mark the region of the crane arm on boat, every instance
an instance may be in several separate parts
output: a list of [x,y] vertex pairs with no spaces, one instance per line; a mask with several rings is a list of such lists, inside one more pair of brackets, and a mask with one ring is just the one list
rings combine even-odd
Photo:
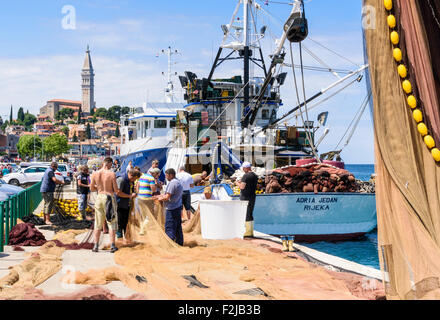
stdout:
[[295,2],[291,13],[284,27],[284,33],[275,52],[272,56],[272,62],[266,77],[259,95],[254,106],[246,113],[241,121],[242,128],[246,128],[254,123],[256,118],[266,91],[269,84],[273,84],[276,66],[284,62],[285,53],[282,52],[286,40],[293,42],[300,42],[306,39],[308,32],[308,23],[305,15],[304,4],[303,0],[300,0]]
[[[358,74],[368,68],[368,65],[364,65],[364,66],[344,77],[333,83],[329,86],[328,87],[323,89],[308,99],[307,99],[305,103],[304,102],[292,109],[281,117],[276,120],[270,124],[267,125],[262,128],[262,131],[264,131],[271,127],[272,127],[298,110],[304,106],[305,104],[309,103],[322,95],[333,88],[342,83],[353,76]],[[357,81],[361,82],[362,76],[363,75],[359,75]]]

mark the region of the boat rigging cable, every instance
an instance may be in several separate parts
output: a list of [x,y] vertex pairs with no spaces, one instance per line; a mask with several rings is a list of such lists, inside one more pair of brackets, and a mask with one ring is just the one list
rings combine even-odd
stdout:
[[[318,156],[312,138],[311,140],[311,135],[310,128],[308,128],[305,124],[303,113],[301,111],[301,117],[306,134],[309,141],[312,152],[319,164],[321,162]],[[292,70],[294,78],[294,82],[297,98],[298,105],[300,105],[300,111],[301,109],[301,103],[300,101],[298,88],[295,69],[294,66],[293,56],[292,43],[290,43],[290,53],[292,66]],[[304,101],[304,104],[307,121],[309,122],[307,107],[304,76],[304,70],[302,67],[301,69],[302,85]],[[303,66],[302,51],[301,41],[299,44],[300,58],[300,63],[301,67]]]
[[[343,136],[341,138],[334,150],[337,150],[340,145],[350,129],[351,128],[351,132],[350,132],[344,145],[341,150],[341,151],[348,145],[352,138],[354,133],[358,126],[361,119],[371,98],[372,93],[371,90],[369,92],[362,103],[361,106],[355,115],[355,116],[349,125]],[[353,128],[352,129],[351,127],[353,124]]]
[[[362,75],[359,76],[359,77],[353,80],[340,89],[336,91],[327,97],[319,101],[313,105],[308,107],[308,109],[309,111],[314,108],[329,100],[356,82],[360,82],[361,78],[362,80]],[[288,122],[293,119],[298,117],[304,111],[298,111],[298,112],[292,115],[292,117],[286,119],[285,122]]]

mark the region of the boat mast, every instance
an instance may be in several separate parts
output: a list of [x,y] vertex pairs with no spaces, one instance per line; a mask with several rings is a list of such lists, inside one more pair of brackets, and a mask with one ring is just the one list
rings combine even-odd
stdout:
[[[165,99],[167,103],[174,103],[174,85],[172,79],[172,64],[173,66],[172,57],[174,55],[179,54],[181,53],[177,51],[179,50],[172,50],[171,47],[167,47],[169,48],[165,50],[162,50],[162,54],[163,54],[167,55],[168,59],[167,86],[165,89]],[[174,74],[177,75],[177,73]]]
[[249,105],[249,59],[251,54],[252,54],[249,48],[249,12],[250,8],[249,7],[249,3],[253,0],[243,0],[244,17],[243,28],[244,26],[243,38],[243,42],[244,46],[243,50],[244,64],[244,82],[244,89],[243,87],[244,101],[243,110],[245,110]]

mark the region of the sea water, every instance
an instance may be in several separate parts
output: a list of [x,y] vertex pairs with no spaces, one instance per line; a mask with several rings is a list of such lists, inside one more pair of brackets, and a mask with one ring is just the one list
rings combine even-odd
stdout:
[[[377,231],[376,229],[355,241],[327,242],[318,242],[310,244],[303,244],[307,247],[332,255],[355,262],[360,264],[378,269],[380,269],[377,245]],[[361,164],[359,165],[346,165],[346,170],[350,171],[358,179],[368,181],[374,172],[374,165],[370,164]]]

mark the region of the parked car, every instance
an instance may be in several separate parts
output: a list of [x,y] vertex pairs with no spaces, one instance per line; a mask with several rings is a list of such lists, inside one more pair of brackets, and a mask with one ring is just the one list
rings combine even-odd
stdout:
[[9,199],[9,196],[5,193],[1,193],[0,191],[0,202],[5,201]]
[[[0,193],[3,193],[10,197],[19,193],[25,190],[24,188],[12,185],[7,184],[3,179],[0,179]],[[2,201],[1,199],[0,201]]]
[[73,176],[73,172],[72,172],[67,164],[61,163],[63,164],[58,164],[58,171],[60,171],[63,176],[64,180],[67,184],[70,184]]
[[[44,172],[50,167],[46,166],[32,166],[25,168],[20,171],[15,173],[11,173],[4,176],[3,179],[6,183],[17,186],[28,184],[36,183],[41,181],[44,175]],[[65,181],[61,172],[57,170],[55,173],[55,177],[59,180],[63,182]]]

